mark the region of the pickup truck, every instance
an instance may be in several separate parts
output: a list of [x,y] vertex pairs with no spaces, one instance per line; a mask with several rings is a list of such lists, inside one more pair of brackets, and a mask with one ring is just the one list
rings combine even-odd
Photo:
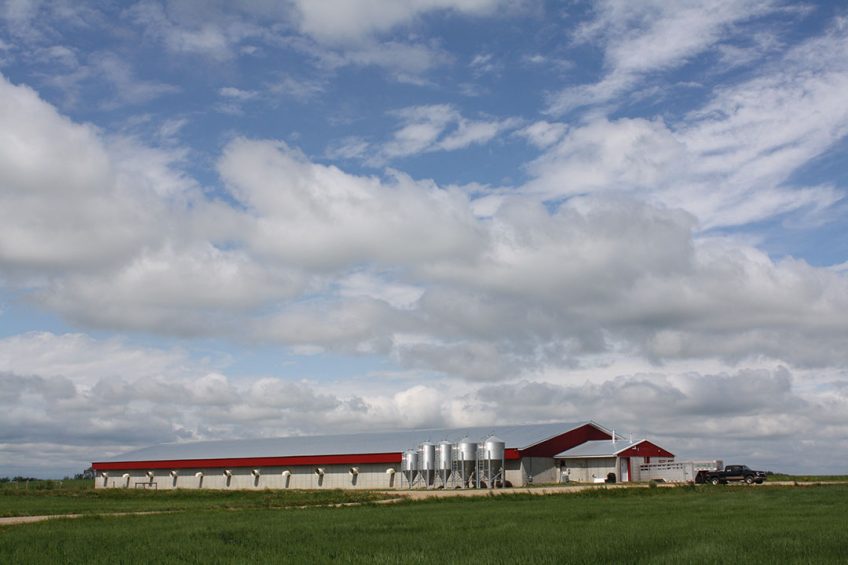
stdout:
[[710,483],[714,485],[723,484],[730,482],[743,481],[748,484],[762,484],[766,479],[766,472],[753,470],[745,465],[727,465],[724,470],[717,470],[713,471],[703,470],[699,471],[695,479],[695,483]]

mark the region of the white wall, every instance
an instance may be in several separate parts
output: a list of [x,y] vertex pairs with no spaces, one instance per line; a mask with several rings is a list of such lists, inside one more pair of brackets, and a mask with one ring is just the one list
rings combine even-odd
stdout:
[[506,466],[505,479],[515,487],[526,486],[526,481],[522,469],[521,460],[508,460],[505,462]]
[[610,472],[615,472],[617,480],[620,480],[618,469],[616,467],[616,457],[610,457],[608,458],[574,458],[564,459],[564,464],[563,471],[567,472],[570,481],[574,482],[593,483],[596,478],[601,478],[605,479]]
[[[221,468],[190,469],[179,470],[176,480],[170,475],[170,470],[153,470],[154,475],[151,481],[144,470],[110,470],[105,483],[100,472],[95,480],[95,488],[143,488],[170,489],[177,488],[194,489],[198,488],[211,489],[304,489],[337,488],[378,489],[399,488],[400,474],[398,464],[353,465],[359,468],[359,474],[355,477],[348,472],[352,465],[323,465],[324,473],[323,478],[316,474],[314,466],[260,467],[258,479],[250,472],[254,469],[235,467],[230,469],[232,477],[225,477]],[[390,467],[397,471],[393,476],[385,473]],[[286,469],[291,473],[287,480],[282,474]],[[198,472],[203,472],[202,480],[194,475]],[[123,474],[130,474],[128,483]]]
[[[526,457],[521,459],[522,476],[524,480],[522,484],[528,485],[535,484],[545,484],[558,482],[558,477],[556,463],[553,458],[537,457]],[[517,485],[520,483],[513,483]]]
[[641,481],[640,467],[644,462],[644,457],[630,457],[630,481]]

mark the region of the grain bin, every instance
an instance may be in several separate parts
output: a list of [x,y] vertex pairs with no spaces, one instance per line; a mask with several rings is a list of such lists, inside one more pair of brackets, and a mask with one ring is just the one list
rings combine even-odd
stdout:
[[492,435],[485,440],[479,447],[477,455],[477,463],[475,475],[476,481],[478,488],[484,483],[489,488],[493,488],[498,482],[503,484],[505,463],[505,442],[496,436]]
[[401,469],[404,477],[406,478],[409,488],[411,488],[416,479],[418,471],[418,452],[414,450],[408,450],[403,453],[401,465]]
[[435,474],[436,466],[436,445],[430,442],[422,442],[419,447],[419,474],[424,482],[424,486],[428,487],[432,485]]
[[436,473],[440,483],[443,488],[447,487],[447,483],[451,476],[453,467],[453,454],[455,447],[450,441],[441,441],[437,446],[437,469]]
[[456,474],[454,479],[459,481],[462,487],[467,487],[476,467],[477,452],[478,446],[477,442],[472,440],[466,436],[458,442],[453,459],[453,466]]

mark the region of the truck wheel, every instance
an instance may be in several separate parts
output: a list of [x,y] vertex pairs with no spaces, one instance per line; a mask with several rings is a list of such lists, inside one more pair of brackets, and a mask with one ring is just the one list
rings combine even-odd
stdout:
[[754,483],[754,477],[749,475],[750,476],[746,476],[745,479],[744,478],[746,484],[750,485]]
[[713,477],[710,482],[711,482],[712,485],[719,485],[720,483],[720,479],[717,477]]

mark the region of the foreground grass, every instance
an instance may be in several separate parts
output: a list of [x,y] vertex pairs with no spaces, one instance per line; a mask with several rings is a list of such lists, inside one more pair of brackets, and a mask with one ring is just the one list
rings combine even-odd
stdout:
[[791,475],[774,473],[776,474],[769,475],[767,480],[772,481],[792,481],[800,483],[819,482],[848,481],[848,475]]
[[365,491],[333,490],[317,491],[289,490],[285,491],[275,490],[250,491],[184,490],[159,491],[126,489],[82,489],[73,484],[70,488],[30,489],[0,489],[0,517],[69,514],[83,514],[150,511],[183,511],[252,509],[285,507],[373,501],[387,497],[377,493]]
[[548,496],[522,495],[465,499],[455,498],[393,505],[285,510],[210,511],[114,518],[95,517],[0,528],[0,563],[198,563],[290,562],[295,563],[427,563],[432,562],[531,563],[679,563],[844,562],[848,536],[844,527],[844,509],[848,503],[848,486],[819,487],[631,489]]

